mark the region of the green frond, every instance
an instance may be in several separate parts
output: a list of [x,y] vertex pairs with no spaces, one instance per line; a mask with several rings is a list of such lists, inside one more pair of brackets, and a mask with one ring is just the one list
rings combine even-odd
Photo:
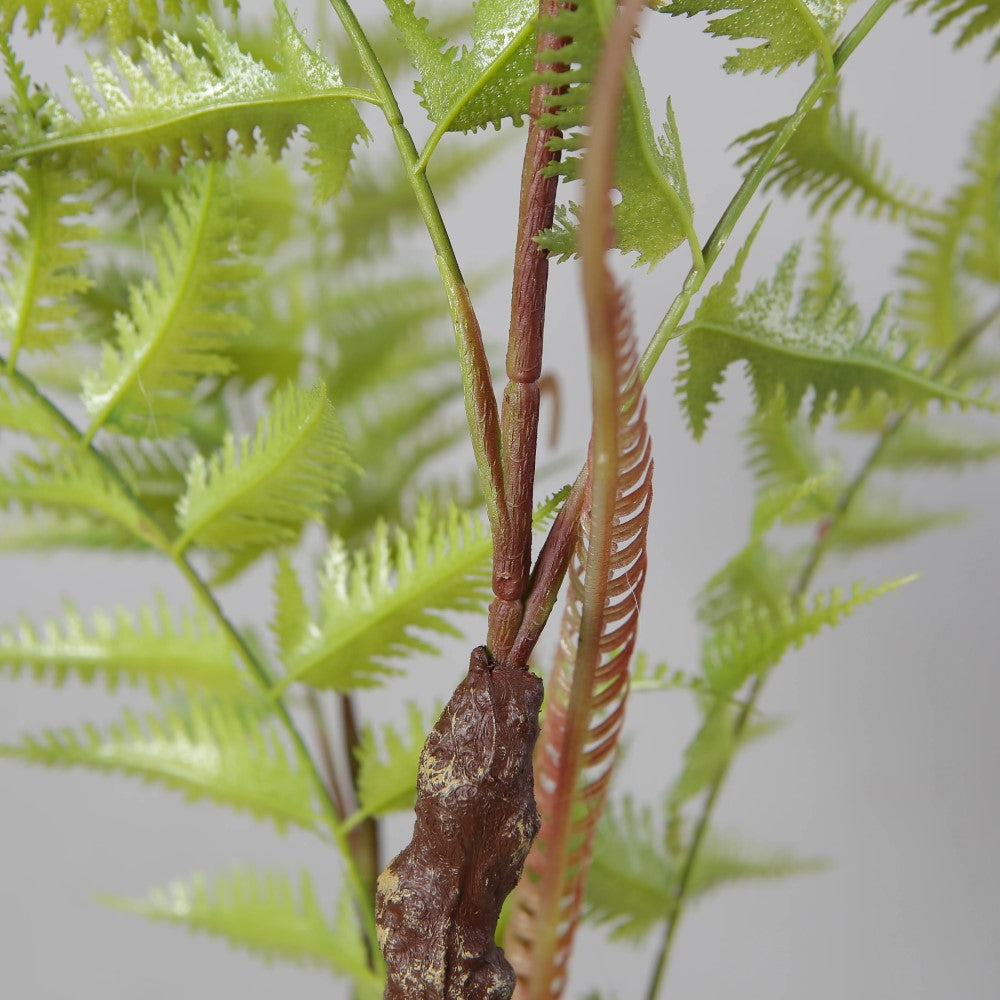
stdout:
[[702,650],[702,670],[712,690],[725,696],[739,690],[749,678],[763,673],[778,663],[789,649],[798,647],[827,627],[834,627],[859,607],[912,581],[913,577],[905,577],[868,589],[857,583],[847,594],[840,588],[815,594],[792,605],[786,598],[779,609],[746,604],[737,615],[728,617],[707,637]]
[[109,614],[97,612],[90,623],[68,602],[60,619],[47,621],[40,628],[23,618],[17,627],[0,629],[0,671],[19,678],[27,670],[36,681],[61,685],[71,676],[89,684],[101,679],[112,692],[122,683],[147,686],[155,694],[165,687],[196,687],[233,695],[247,692],[246,679],[236,667],[227,638],[203,611],[174,615],[161,596],[153,606],[141,608],[136,614],[119,607]]
[[380,728],[380,738],[373,726],[368,725],[363,729],[356,753],[358,768],[357,788],[360,808],[366,815],[377,816],[400,810],[410,810],[415,800],[418,764],[425,739],[441,709],[431,714],[422,712],[417,704],[410,702],[407,706],[407,722],[402,732],[389,724]]
[[942,426],[940,422],[920,421],[911,417],[889,437],[879,456],[879,467],[903,470],[921,468],[959,469],[969,465],[988,461],[1000,455],[1000,438],[983,435],[975,435],[956,427]]
[[900,270],[905,283],[899,311],[907,337],[915,344],[932,348],[946,348],[960,338],[976,319],[968,280],[970,276],[1000,285],[1000,195],[997,190],[1000,173],[1000,100],[995,100],[975,129],[971,153],[964,166],[964,179],[944,201],[941,212],[911,228],[913,243]]
[[118,551],[139,548],[136,538],[124,530],[108,522],[98,523],[88,517],[77,515],[58,515],[36,511],[22,516],[5,516],[0,527],[0,552],[49,552],[61,549],[102,550]]
[[75,316],[79,306],[79,297],[91,284],[84,272],[85,243],[97,233],[88,220],[93,207],[85,197],[87,184],[69,171],[36,162],[19,165],[14,173],[16,184],[11,187],[20,203],[13,229],[7,241],[8,251],[0,272],[0,334],[11,365],[21,351],[55,351],[73,336]]
[[311,876],[303,870],[294,884],[292,878],[284,872],[241,866],[211,879],[200,873],[185,881],[175,881],[165,888],[153,890],[145,900],[102,897],[111,906],[158,921],[176,924],[191,931],[221,938],[260,957],[322,967],[354,980],[360,1000],[373,1000],[381,995],[382,983],[368,968],[364,943],[359,935],[349,897],[342,895],[333,921],[326,916]]
[[241,255],[238,246],[239,217],[222,173],[212,166],[191,171],[188,187],[168,201],[167,220],[161,225],[152,256],[156,262],[156,281],[144,281],[130,290],[130,313],[115,316],[116,346],[105,345],[101,370],[84,375],[84,403],[92,417],[88,436],[106,424],[131,433],[160,435],[178,431],[176,416],[190,410],[193,391],[202,378],[227,374],[233,364],[225,355],[228,344],[247,329],[247,319],[241,312],[255,271]]
[[[922,212],[922,208],[910,187],[894,177],[892,172],[882,161],[878,143],[869,139],[857,124],[855,116],[843,114],[837,95],[831,93],[807,113],[779,154],[765,180],[764,190],[777,188],[786,198],[800,192],[808,201],[811,213],[823,211],[828,217],[847,207],[859,214],[866,211],[874,218],[886,213],[890,218]],[[745,133],[735,141],[744,147],[736,164],[749,170],[789,119],[782,118]]]
[[117,437],[103,442],[101,451],[128,483],[131,490],[145,509],[155,520],[165,534],[170,535],[174,530],[176,506],[185,489],[185,475],[190,462],[192,450],[190,440],[186,438],[153,439]]
[[852,552],[867,548],[896,544],[938,527],[960,523],[966,518],[964,511],[906,510],[897,498],[874,495],[870,490],[857,498],[831,529],[828,543],[831,548]]
[[709,833],[692,874],[689,891],[692,897],[703,895],[723,885],[749,880],[773,880],[791,876],[821,873],[829,867],[827,862],[819,858],[800,857],[788,849],[763,847],[747,844],[742,837]]
[[18,384],[0,375],[0,428],[27,434],[61,444],[67,444],[69,440],[69,433],[66,425],[55,416],[51,408],[47,406],[35,395]]
[[14,457],[8,471],[0,473],[0,509],[8,509],[14,504],[26,512],[41,510],[61,515],[84,515],[94,527],[114,527],[123,529],[136,540],[148,544],[151,535],[150,526],[144,516],[117,481],[111,479],[88,452],[68,448],[60,451],[45,452],[40,459],[21,454]]
[[101,152],[124,164],[141,155],[154,164],[166,160],[175,166],[190,159],[221,160],[230,155],[229,133],[234,132],[245,152],[256,149],[255,133],[273,158],[278,158],[296,128],[305,125],[310,150],[306,168],[315,176],[317,199],[324,199],[338,191],[349,169],[355,143],[368,133],[352,101],[359,93],[345,88],[336,69],[306,44],[283,3],[276,0],[273,59],[266,64],[245,53],[207,16],[197,19],[204,57],[174,34],[166,34],[160,47],[140,40],[141,62],[119,50],[112,65],[92,62],[93,87],[77,77],[70,82],[81,113],[76,117],[53,100],[45,106],[44,117],[23,128],[6,156],[20,158],[56,154],[90,160]]
[[[958,36],[955,42],[956,47],[961,47],[1000,25],[1000,0],[911,0],[907,10],[914,11],[925,7],[936,18],[933,29],[937,34],[954,24],[962,22]],[[991,58],[1000,52],[1000,34],[993,41],[988,53]]]
[[89,723],[80,730],[65,728],[22,737],[20,743],[0,745],[0,755],[46,766],[85,768],[129,775],[182,792],[189,801],[206,798],[274,822],[280,831],[290,824],[317,831],[322,820],[313,801],[315,789],[311,775],[291,760],[276,729],[256,713],[249,713],[236,702],[191,700],[166,710],[162,716],[148,715],[143,722],[130,712],[104,732]]
[[290,651],[285,658],[288,675],[281,688],[294,681],[341,690],[373,686],[392,670],[391,661],[411,653],[436,651],[425,633],[460,634],[444,611],[470,612],[483,610],[490,598],[489,559],[492,547],[488,531],[477,517],[452,508],[445,516],[434,519],[423,505],[411,533],[380,523],[369,547],[349,553],[338,538],[333,540],[320,577],[319,615],[305,634],[279,636],[282,646]]
[[697,439],[704,433],[712,407],[720,398],[718,390],[730,365],[740,360],[746,363],[758,411],[767,407],[782,393],[787,417],[795,416],[805,396],[812,392],[810,415],[814,424],[826,410],[840,413],[882,392],[896,404],[914,403],[920,407],[932,400],[966,406],[978,403],[931,375],[930,364],[915,368],[905,347],[899,347],[888,324],[885,304],[866,324],[841,288],[820,302],[807,289],[794,300],[800,246],[793,247],[778,265],[773,279],[761,281],[739,300],[736,287],[756,229],[723,279],[706,294],[692,321],[685,326],[683,354],[677,380],[690,426]]
[[779,74],[792,66],[800,64],[814,54],[830,59],[832,38],[843,18],[850,0],[662,0],[657,9],[672,16],[701,14],[720,15],[710,19],[705,30],[711,35],[739,41],[746,39],[760,40],[760,44],[750,47],[742,47],[725,59],[723,65],[726,71],[732,73],[770,72],[774,70]]
[[668,812],[675,813],[687,802],[694,798],[716,781],[723,768],[735,752],[737,747],[733,725],[736,715],[736,707],[721,693],[717,696],[707,696],[704,700],[703,715],[697,731],[685,748],[681,769],[668,791]]
[[681,669],[671,668],[667,662],[661,661],[654,664],[646,653],[642,652],[635,656],[632,666],[629,685],[631,694],[672,690],[700,690],[700,679],[691,676]]
[[292,386],[275,396],[253,435],[237,441],[229,433],[221,450],[208,459],[196,454],[187,474],[187,489],[177,506],[177,521],[181,532],[174,549],[180,552],[193,543],[217,550],[258,550],[295,541],[306,519],[318,517],[338,488],[348,463],[340,426],[321,382],[308,392]]
[[[23,25],[29,33],[34,33],[47,21],[51,23],[57,39],[61,40],[69,27],[85,38],[100,31],[106,33],[110,42],[116,45],[131,39],[138,33],[149,35],[161,30],[165,20],[179,18],[186,8],[210,13],[213,6],[210,0],[188,0],[187,5],[178,0],[120,0],[111,4],[104,0],[0,0],[0,32],[9,33],[19,13],[24,12]],[[235,13],[238,9],[238,0],[226,0],[226,5]]]
[[674,903],[671,893],[676,874],[674,862],[665,849],[663,833],[657,829],[650,809],[646,806],[639,807],[629,796],[618,803],[609,803],[597,826],[594,855],[586,888],[585,919],[597,924],[608,926],[612,940],[640,941],[669,915]]
[[[612,211],[616,245],[623,253],[637,253],[636,264],[654,265],[687,240],[696,256],[700,254],[699,241],[693,227],[693,212],[672,105],[668,101],[662,135],[655,132],[638,70],[631,59],[626,70],[615,157],[615,186],[622,198]],[[591,0],[561,9],[552,26],[554,34],[572,39],[567,45],[544,56],[551,66],[543,75],[555,85],[567,87],[564,94],[553,97],[553,112],[542,117],[541,123],[559,128],[564,134],[552,144],[565,153],[553,169],[571,180],[579,176],[581,159],[578,153],[586,143],[583,133],[591,83],[617,6],[614,0]],[[541,243],[562,260],[576,252],[569,240],[575,230],[568,217],[576,214],[576,205],[558,215],[556,228],[541,237]]]
[[529,76],[533,68],[537,12],[536,0],[478,0],[474,7],[470,31],[472,46],[459,51],[442,38],[431,36],[427,19],[417,16],[414,0],[384,0],[392,19],[420,77],[416,90],[431,120],[443,131],[469,132],[492,124],[497,129],[504,118],[510,118],[519,125],[527,111],[530,92]]

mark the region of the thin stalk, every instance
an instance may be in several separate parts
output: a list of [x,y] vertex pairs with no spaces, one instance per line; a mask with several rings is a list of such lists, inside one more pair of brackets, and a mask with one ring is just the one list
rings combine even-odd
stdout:
[[[144,534],[141,540],[166,555],[185,579],[206,610],[226,635],[230,645],[244,663],[264,694],[270,695],[274,681],[269,671],[222,608],[210,587],[183,555],[174,552],[171,542],[127,481],[109,459],[91,442],[85,442],[79,428],[30,378],[18,370],[7,372],[8,377],[49,411],[76,444],[94,460],[121,489],[138,515]],[[351,853],[336,805],[308,748],[285,703],[279,699],[273,699],[275,710],[298,759],[311,778],[330,830],[344,862],[348,882],[359,906],[363,910],[366,930],[374,954],[379,954],[374,917],[356,865]],[[6,360],[0,356],[0,367],[6,367]]]
[[[876,467],[890,441],[917,408],[912,402],[889,420],[855,474],[839,495],[832,512],[821,526],[789,595],[792,606],[805,595],[828,549],[833,527],[849,512],[859,493]],[[650,984],[646,995],[648,1000],[657,1000],[668,963],[677,929],[683,915],[692,876],[697,864],[718,798],[731,769],[735,754],[731,754],[722,764],[707,792],[694,828],[677,884],[674,906],[668,918],[663,937],[655,959]],[[1000,317],[1000,302],[995,307],[960,335],[932,370],[934,377],[942,376]],[[761,696],[768,674],[761,674],[754,678],[733,725],[731,746],[738,747]]]
[[[379,850],[379,829],[377,817],[368,816],[359,828],[351,831],[350,838],[354,855],[358,862],[362,876],[374,902],[377,881],[380,869]],[[360,732],[356,719],[352,697],[347,693],[338,695],[345,755],[347,760],[355,801],[357,806],[358,782],[360,769],[357,752],[360,741]]]
[[371,83],[395,142],[437,257],[438,266],[447,292],[460,360],[467,416],[473,448],[495,545],[506,536],[499,418],[489,365],[483,344],[481,330],[468,289],[433,192],[425,173],[419,166],[420,159],[412,136],[407,128],[391,85],[366,34],[347,0],[329,0],[341,22]]
[[811,109],[834,82],[842,66],[891,5],[894,0],[876,0],[835,50],[831,62],[825,61],[825,68],[814,80],[782,127],[775,135],[742,182],[705,244],[702,252],[703,266],[696,265],[691,268],[681,288],[652,337],[640,362],[640,376],[643,382],[647,381],[661,354],[673,336],[691,301],[726,245],[736,225],[779,155]]
[[351,811],[348,807],[338,779],[336,764],[333,755],[329,727],[320,702],[318,693],[310,688],[306,696],[306,703],[311,719],[327,784],[338,813],[341,824]]

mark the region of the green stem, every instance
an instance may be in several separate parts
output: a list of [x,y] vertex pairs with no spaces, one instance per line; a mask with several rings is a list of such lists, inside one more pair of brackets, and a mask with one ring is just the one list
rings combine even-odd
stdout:
[[448,297],[460,360],[467,415],[474,452],[495,542],[505,531],[506,525],[503,510],[503,486],[498,409],[480,328],[463,275],[430,184],[420,165],[420,158],[389,81],[348,0],[329,0],[341,22],[370,81],[391,131],[437,257],[438,264]]
[[[274,682],[267,668],[223,610],[210,587],[184,556],[173,551],[172,543],[128,482],[110,460],[90,441],[85,441],[79,428],[29,377],[17,370],[7,370],[7,376],[46,409],[66,431],[68,436],[101,467],[102,471],[118,485],[135,510],[143,532],[139,539],[166,555],[185,579],[200,601],[226,635],[231,646],[243,661],[263,693],[269,696]],[[343,858],[348,880],[359,907],[365,915],[366,928],[374,954],[379,955],[374,916],[335,804],[321,774],[284,702],[273,698],[278,718],[292,743],[296,756],[311,778],[335,842]],[[7,361],[0,355],[0,367],[7,368]]]
[[[853,477],[840,493],[832,511],[819,530],[798,577],[790,590],[789,597],[793,606],[805,595],[828,549],[834,526],[846,516],[863,487],[876,467],[890,441],[916,409],[916,405],[911,403],[889,420]],[[674,905],[668,918],[663,938],[655,960],[647,1000],[654,1000],[658,995],[669,958],[676,931],[682,917],[689,887],[719,795],[729,774],[735,756],[735,752],[724,761],[716,775],[703,802],[677,883]],[[1000,302],[994,308],[966,330],[956,339],[932,370],[934,377],[942,376],[1000,317]],[[738,747],[761,696],[767,674],[755,676],[733,725],[733,749]]]
[[703,265],[693,265],[683,285],[651,339],[640,362],[640,378],[647,381],[661,354],[673,336],[691,301],[724,248],[736,225],[779,155],[811,109],[834,82],[842,66],[895,0],[876,0],[833,53],[832,59],[815,79],[798,103],[794,112],[785,121],[742,182],[704,246],[702,253]]

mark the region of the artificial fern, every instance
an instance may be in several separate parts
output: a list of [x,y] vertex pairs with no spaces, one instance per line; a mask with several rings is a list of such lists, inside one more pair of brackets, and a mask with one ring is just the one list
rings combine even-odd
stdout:
[[186,491],[177,504],[177,520],[180,533],[174,547],[179,552],[194,543],[210,548],[229,551],[252,550],[295,541],[306,519],[318,516],[335,491],[339,489],[347,462],[342,433],[322,383],[307,392],[291,387],[276,395],[266,415],[262,418],[253,437],[243,438],[239,443],[229,434],[221,450],[207,460],[196,454],[188,471]]
[[246,153],[256,149],[255,129],[272,158],[278,156],[299,124],[307,128],[311,151],[307,169],[315,176],[317,198],[325,198],[336,192],[345,178],[356,142],[368,134],[336,69],[308,47],[281,0],[276,0],[273,69],[241,51],[209,17],[198,19],[204,57],[173,34],[166,34],[160,48],[141,41],[142,64],[120,52],[112,66],[93,63],[94,89],[78,78],[71,80],[80,115],[76,117],[52,99],[36,117],[22,113],[14,120],[10,149],[0,151],[0,163],[50,154],[86,160],[98,151],[126,163],[139,153],[154,163],[165,159],[175,166],[189,159],[222,160],[230,154],[229,135],[234,131]]
[[327,917],[312,879],[305,870],[299,874],[296,887],[287,873],[242,866],[210,879],[200,873],[185,881],[174,881],[164,889],[153,890],[146,899],[136,900],[105,896],[103,901],[120,909],[158,921],[164,921],[219,938],[271,961],[275,959],[317,966],[352,979],[360,997],[373,998],[381,995],[381,981],[367,967],[364,946],[354,925],[349,898],[342,895],[333,922]]
[[[1000,4],[995,0],[911,0],[908,10],[926,9],[935,17],[934,28],[935,32],[939,32],[965,19],[955,44],[960,47],[974,40],[1000,23]],[[1000,38],[995,38],[989,50],[989,56],[993,58],[1000,50]]]
[[310,773],[290,757],[277,731],[250,702],[191,699],[181,701],[159,715],[148,714],[142,721],[130,711],[104,733],[91,724],[79,730],[64,728],[22,737],[18,743],[0,746],[0,755],[52,767],[80,767],[129,775],[182,792],[188,800],[206,798],[272,821],[280,831],[292,824],[318,833],[321,823]]
[[0,670],[15,677],[29,671],[34,679],[61,685],[71,676],[90,684],[100,678],[112,692],[122,683],[145,684],[154,695],[163,689],[181,685],[232,696],[247,692],[247,678],[235,667],[228,639],[203,612],[174,615],[160,596],[155,605],[141,608],[136,614],[119,607],[112,614],[96,613],[90,623],[68,602],[60,619],[47,621],[39,627],[23,619],[16,628],[0,629]]

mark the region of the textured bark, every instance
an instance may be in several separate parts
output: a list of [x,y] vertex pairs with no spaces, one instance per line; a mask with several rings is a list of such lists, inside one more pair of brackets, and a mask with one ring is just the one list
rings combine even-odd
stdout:
[[380,943],[388,970],[384,1000],[510,1000],[515,984],[514,972],[493,939],[503,901],[516,885],[539,824],[533,793],[532,755],[538,732],[538,716],[542,698],[542,681],[530,671],[494,664],[484,646],[472,650],[468,674],[460,683],[427,740],[420,758],[415,826],[411,843],[386,867],[378,881],[376,912]]

